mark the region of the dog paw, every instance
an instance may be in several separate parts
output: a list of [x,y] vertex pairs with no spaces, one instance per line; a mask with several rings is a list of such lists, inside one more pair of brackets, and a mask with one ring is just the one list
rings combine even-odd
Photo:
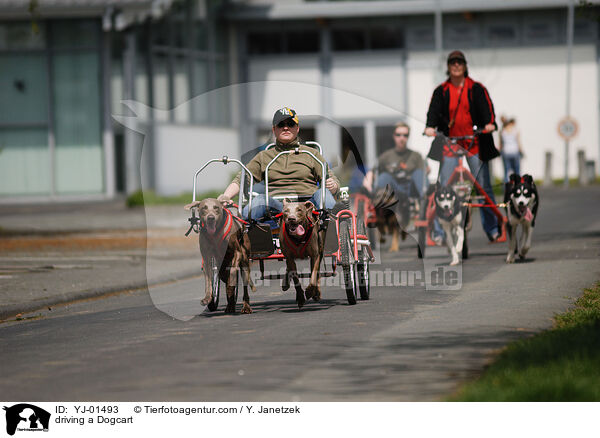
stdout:
[[314,297],[316,291],[314,290],[317,289],[313,286],[310,285],[306,288],[305,295],[306,300],[309,300]]
[[510,263],[508,264],[514,263],[514,256],[509,255],[506,260],[506,263]]
[[457,259],[453,260],[452,260],[450,264],[450,266],[454,266],[458,265],[460,261]]
[[281,287],[283,292],[288,290],[290,286],[290,282],[289,275],[286,274],[282,280]]
[[243,305],[241,312],[243,314],[251,314],[252,312],[252,310],[249,304],[244,302]]
[[211,298],[205,298],[201,300],[201,304],[204,306],[206,306],[211,302]]
[[313,300],[317,302],[321,300],[321,291],[318,289],[317,289],[313,297]]
[[304,305],[306,301],[304,295],[304,293],[297,293],[296,300],[296,304],[297,304],[299,309],[301,309]]
[[227,305],[225,311],[226,314],[231,314],[235,313],[235,305]]

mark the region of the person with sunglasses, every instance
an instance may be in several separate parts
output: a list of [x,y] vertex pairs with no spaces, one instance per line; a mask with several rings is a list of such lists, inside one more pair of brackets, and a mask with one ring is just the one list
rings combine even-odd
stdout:
[[[269,209],[271,214],[280,213],[283,208],[282,201],[271,197],[279,195],[296,195],[301,198],[308,198],[319,209],[322,193],[319,187],[322,182],[322,167],[308,154],[288,154],[281,157],[269,167]],[[336,204],[334,197],[340,187],[339,180],[333,173],[317,149],[302,144],[298,138],[299,130],[299,121],[296,111],[285,106],[275,112],[272,122],[272,129],[275,139],[275,147],[259,152],[246,166],[253,176],[255,183],[264,181],[266,166],[282,151],[292,150],[297,147],[301,150],[308,150],[327,166],[327,173],[324,205],[325,209],[332,209]],[[240,192],[241,171],[234,179],[218,199],[222,203],[227,203]],[[252,219],[260,219],[265,217],[267,212],[265,194],[261,194],[252,200]],[[248,217],[247,205],[242,212],[243,216]]]
[[[404,122],[400,122],[395,125],[393,136],[394,146],[379,156],[378,161],[378,176],[375,185],[375,190],[382,188],[388,185],[397,193],[404,193],[407,197],[415,196],[421,198],[422,194],[425,176],[423,167],[423,159],[419,153],[408,148],[407,145],[410,134],[410,126]],[[373,191],[374,172],[371,170],[364,176],[363,185],[369,192]]]
[[[456,50],[449,54],[447,60],[447,73],[448,79],[434,90],[427,114],[425,135],[435,137],[438,131],[447,136],[465,136],[473,134],[473,126],[484,128],[484,132],[476,137],[474,142],[466,141],[453,146],[467,149],[467,162],[472,173],[491,199],[495,203],[491,182],[488,162],[500,155],[494,144],[492,133],[497,127],[493,103],[486,88],[469,77],[466,58],[461,51]],[[439,181],[445,186],[454,169],[458,164],[458,159],[448,145],[434,141],[428,155],[433,160],[440,162]],[[489,208],[480,208],[483,229],[491,242],[497,240],[500,234],[497,218]],[[434,240],[440,242],[443,236],[433,235]]]

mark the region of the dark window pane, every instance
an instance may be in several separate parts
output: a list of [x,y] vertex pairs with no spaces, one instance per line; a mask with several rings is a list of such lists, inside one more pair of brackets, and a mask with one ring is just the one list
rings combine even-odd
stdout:
[[391,49],[402,48],[404,45],[402,30],[394,26],[386,26],[382,27],[378,27],[370,29],[370,49]]
[[366,50],[366,36],[364,31],[360,29],[346,29],[344,30],[335,30],[332,32],[333,50],[338,51],[351,51]]
[[44,48],[45,44],[45,38],[44,23],[27,21],[26,22],[4,23],[0,25],[0,49],[35,49]]
[[68,48],[91,47],[97,47],[99,44],[100,20],[79,20],[62,20],[52,22],[52,46],[55,48]]
[[320,40],[319,33],[316,31],[312,32],[291,32],[287,33],[287,51],[290,53],[311,53],[318,52],[320,48]]
[[160,21],[152,26],[152,35],[153,45],[165,46],[169,46],[169,21],[165,18]]
[[250,33],[248,36],[248,54],[267,54],[282,53],[282,35],[277,32],[265,32],[263,33]]

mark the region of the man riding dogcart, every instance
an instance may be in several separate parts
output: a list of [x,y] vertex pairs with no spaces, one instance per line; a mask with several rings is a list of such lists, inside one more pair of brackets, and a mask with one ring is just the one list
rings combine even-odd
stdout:
[[[374,260],[364,226],[347,207],[348,194],[347,189],[339,187],[339,182],[320,153],[320,145],[314,142],[300,143],[298,137],[298,117],[293,109],[283,108],[274,113],[273,130],[277,143],[258,154],[245,166],[239,161],[225,157],[210,161],[195,174],[194,190],[198,174],[211,162],[236,163],[243,168],[217,200],[224,205],[230,204],[233,197],[239,194],[239,204],[235,215],[245,220],[244,229],[250,240],[250,260],[259,262],[261,279],[282,279],[282,289],[287,290],[292,279],[297,291],[297,303],[300,308],[304,303],[304,293],[299,296],[299,278],[311,277],[310,284],[306,291],[306,298],[320,299],[319,277],[335,276],[338,263],[342,265],[344,276],[344,286],[349,304],[355,304],[359,295],[363,299],[368,299],[370,291],[369,266]],[[288,271],[284,274],[265,273],[265,261],[286,261]],[[311,273],[298,273],[291,259],[300,259],[311,257]],[[212,282],[213,305],[209,306],[210,311],[217,307],[219,284],[218,279]],[[265,194],[253,194],[254,183],[265,181]],[[321,259],[330,259],[330,270],[321,271]],[[338,194],[342,202],[336,203],[333,194]],[[298,221],[298,210],[301,216],[306,222]]]

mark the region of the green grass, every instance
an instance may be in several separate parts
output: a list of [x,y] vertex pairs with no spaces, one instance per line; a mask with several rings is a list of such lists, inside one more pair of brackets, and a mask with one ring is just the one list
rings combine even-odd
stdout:
[[510,343],[487,369],[482,376],[475,381],[464,386],[448,401],[600,401],[600,282],[593,287],[585,290],[583,296],[575,302],[575,308],[554,317],[554,328],[529,338]]
[[[192,192],[184,193],[174,196],[159,196],[153,191],[136,191],[127,198],[126,203],[128,207],[132,207],[148,205],[184,205],[190,203],[192,200]],[[211,197],[216,198],[223,192],[216,190],[198,194],[196,199],[202,199]]]

